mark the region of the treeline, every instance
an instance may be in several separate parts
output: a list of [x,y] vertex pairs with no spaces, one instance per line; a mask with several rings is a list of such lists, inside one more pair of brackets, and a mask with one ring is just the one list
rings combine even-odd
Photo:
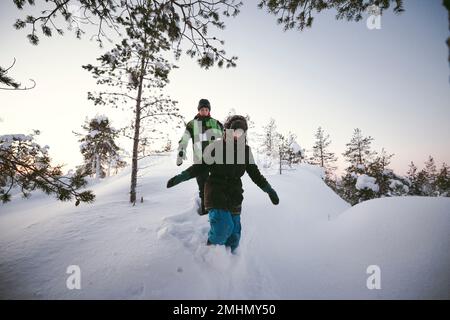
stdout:
[[411,161],[406,175],[400,175],[395,172],[389,166],[394,155],[387,152],[384,148],[379,152],[372,149],[373,137],[363,135],[360,129],[356,128],[342,155],[346,161],[347,165],[342,175],[338,176],[336,172],[336,167],[337,158],[336,154],[330,151],[331,140],[329,135],[319,126],[315,135],[315,143],[307,153],[295,140],[295,134],[289,133],[287,139],[277,131],[275,120],[271,119],[267,125],[263,126],[263,132],[259,136],[259,147],[258,151],[268,158],[263,160],[263,164],[267,167],[276,165],[281,175],[283,168],[291,168],[293,164],[302,162],[319,166],[323,168],[325,183],[345,200],[353,205],[369,199],[394,196],[443,196],[448,197],[450,193],[450,181],[449,166],[443,162],[439,168],[431,154],[420,169]]

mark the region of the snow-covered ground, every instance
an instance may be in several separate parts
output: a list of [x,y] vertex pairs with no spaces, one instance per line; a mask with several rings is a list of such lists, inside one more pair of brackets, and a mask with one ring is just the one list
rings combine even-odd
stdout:
[[[167,190],[165,181],[182,169],[175,166],[173,155],[163,155],[149,159],[141,173],[139,197],[144,196],[144,202],[131,207],[128,202],[129,168],[116,176],[92,183],[90,187],[97,196],[96,202],[75,207],[73,203],[62,203],[43,195],[35,194],[28,201],[18,198],[0,207],[0,298],[53,299],[107,298],[118,299],[251,299],[354,298],[450,298],[450,198],[403,197],[372,200],[350,207],[322,182],[317,171],[307,165],[281,175],[266,175],[279,194],[280,204],[273,207],[267,195],[257,188],[248,177],[244,178],[244,196],[241,246],[235,256],[222,247],[207,247],[208,218],[195,213],[196,183],[194,179]],[[81,290],[69,290],[66,285],[66,270],[69,265],[79,265],[81,272]],[[365,271],[374,264],[380,268],[381,289],[368,290],[366,283],[370,275]]]

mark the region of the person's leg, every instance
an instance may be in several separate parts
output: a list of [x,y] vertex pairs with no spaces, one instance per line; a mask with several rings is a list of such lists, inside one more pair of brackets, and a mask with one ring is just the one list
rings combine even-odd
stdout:
[[231,214],[229,211],[218,209],[210,209],[208,215],[209,213],[210,230],[208,234],[208,244],[219,245],[224,245],[232,233],[234,229],[233,219]]
[[240,214],[232,214],[233,226],[233,230],[231,234],[227,240],[225,244],[226,246],[230,247],[233,253],[236,249],[238,247],[241,235],[241,231]]
[[196,177],[197,182],[199,190],[199,193],[200,203],[201,201],[199,213],[201,215],[203,215],[207,213],[204,206],[204,189],[205,183],[209,175],[209,171],[208,173],[207,171]]

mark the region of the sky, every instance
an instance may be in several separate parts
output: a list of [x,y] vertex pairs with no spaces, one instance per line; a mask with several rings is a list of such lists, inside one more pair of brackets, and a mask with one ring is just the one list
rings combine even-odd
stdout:
[[[371,136],[375,139],[372,145],[376,152],[383,148],[394,155],[390,167],[403,175],[412,160],[420,167],[430,154],[434,157],[439,166],[443,161],[450,165],[449,130],[450,108],[448,49],[445,42],[449,34],[448,15],[440,0],[427,1],[409,0],[404,5],[406,11],[399,16],[387,11],[381,18],[381,29],[369,29],[366,25],[366,16],[359,22],[337,21],[332,11],[316,15],[312,28],[301,31],[293,30],[284,32],[282,26],[276,24],[275,17],[256,7],[257,1],[245,1],[240,14],[235,18],[225,19],[226,29],[219,32],[212,31],[225,41],[227,54],[239,56],[237,68],[202,70],[195,61],[186,56],[175,62],[179,68],[172,71],[166,91],[176,101],[186,120],[193,119],[199,98],[208,98],[211,103],[213,117],[223,120],[231,108],[242,114],[249,114],[257,127],[248,133],[255,133],[273,117],[276,121],[278,129],[282,134],[291,131],[297,135],[299,144],[308,151],[313,147],[315,130],[321,125],[332,141],[330,149],[339,156],[338,166],[341,171],[346,165],[342,156],[355,128],[360,128],[365,136]],[[86,117],[104,114],[110,117],[116,128],[130,120],[126,113],[106,107],[97,107],[87,100],[87,91],[96,91],[94,79],[80,66],[93,62],[105,50],[89,39],[89,32],[81,41],[68,31],[65,36],[42,37],[39,46],[32,46],[26,38],[26,32],[14,30],[12,26],[16,18],[25,16],[29,11],[19,12],[10,1],[1,1],[0,6],[0,65],[7,68],[16,57],[16,64],[9,74],[26,85],[31,77],[38,85],[30,91],[0,91],[0,134],[28,133],[37,128],[42,132],[38,140],[41,144],[50,146],[50,155],[56,163],[66,164],[68,169],[82,162],[77,140],[72,131],[79,131]],[[182,134],[182,128],[168,132],[175,143]],[[130,151],[131,142],[123,141],[122,146]]]

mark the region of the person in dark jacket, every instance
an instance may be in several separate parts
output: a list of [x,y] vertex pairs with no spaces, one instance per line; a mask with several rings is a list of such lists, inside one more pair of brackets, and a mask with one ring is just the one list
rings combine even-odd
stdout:
[[[210,142],[214,141],[216,137],[222,137],[223,125],[217,120],[211,117],[210,113],[211,107],[210,102],[206,99],[201,99],[198,104],[198,113],[192,120],[187,123],[185,131],[179,142],[177,160],[177,165],[180,166],[186,158],[186,149],[189,142],[192,138],[193,144],[193,151],[194,163],[198,164],[203,162],[202,158],[204,150],[208,146]],[[197,212],[201,215],[207,214],[204,205],[204,186],[209,172],[205,170],[198,174],[196,178],[199,190],[200,206]]]
[[195,177],[205,172],[209,172],[210,174],[205,184],[205,208],[209,213],[210,230],[208,236],[208,244],[223,245],[231,248],[233,253],[238,246],[241,234],[240,216],[243,199],[243,191],[241,178],[246,171],[254,183],[269,195],[271,202],[276,205],[280,202],[275,191],[260,172],[255,162],[250,148],[245,142],[245,134],[248,129],[246,119],[241,116],[233,116],[226,122],[224,137],[211,143],[205,151],[203,163],[193,165],[168,181],[167,186],[169,188]]

